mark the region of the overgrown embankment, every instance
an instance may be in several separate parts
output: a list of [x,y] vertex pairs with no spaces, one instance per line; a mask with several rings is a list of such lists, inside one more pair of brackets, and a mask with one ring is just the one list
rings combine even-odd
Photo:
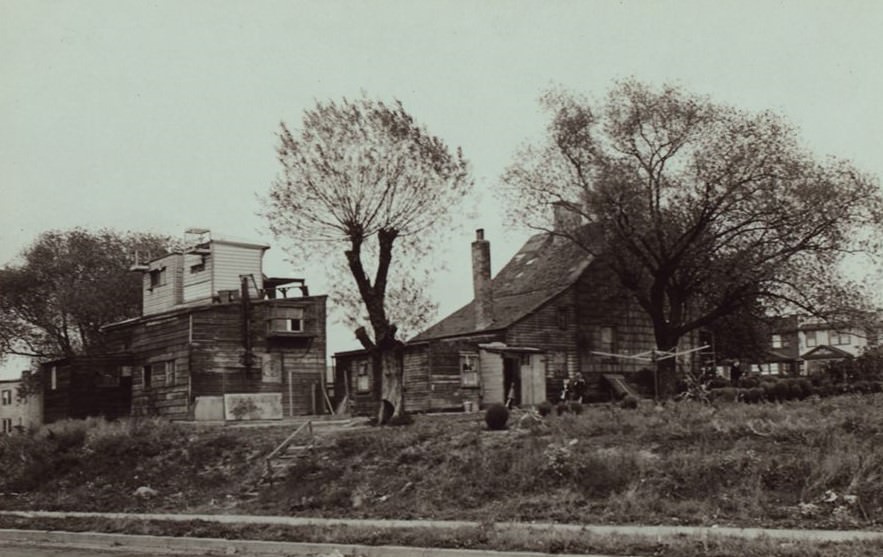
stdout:
[[[271,486],[257,484],[264,455],[289,432],[282,429],[199,429],[154,421],[110,424],[95,421],[66,423],[29,436],[14,436],[0,440],[0,467],[9,472],[0,477],[0,491],[21,493],[0,499],[4,508],[130,511],[223,512],[321,516],[630,523],[763,525],[769,527],[876,527],[883,519],[883,395],[856,395],[781,404],[669,404],[660,409],[647,404],[633,410],[609,406],[589,407],[578,415],[552,416],[501,432],[487,432],[480,415],[418,416],[413,425],[319,433],[315,449],[291,468],[288,478]],[[156,491],[145,496],[132,495],[142,485]]]

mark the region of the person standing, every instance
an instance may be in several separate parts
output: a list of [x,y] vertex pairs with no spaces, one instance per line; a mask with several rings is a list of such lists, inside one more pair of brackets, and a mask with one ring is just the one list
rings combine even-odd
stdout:
[[742,375],[742,371],[741,366],[739,360],[734,360],[731,366],[730,371],[730,381],[733,386],[738,386],[738,382]]

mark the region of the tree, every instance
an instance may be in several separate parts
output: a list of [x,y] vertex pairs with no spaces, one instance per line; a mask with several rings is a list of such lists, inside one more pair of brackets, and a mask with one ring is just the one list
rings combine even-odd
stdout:
[[[545,143],[524,148],[503,176],[503,192],[513,219],[566,237],[607,264],[621,287],[631,294],[652,322],[657,348],[670,351],[686,333],[708,325],[759,300],[768,308],[786,305],[816,312],[838,300],[855,301],[855,289],[839,277],[836,266],[846,252],[868,248],[881,212],[881,198],[877,181],[845,161],[829,157],[821,162],[800,146],[794,129],[772,112],[749,113],[715,103],[672,86],[655,89],[634,80],[616,84],[602,104],[562,92],[551,92],[542,99],[552,114]],[[547,223],[548,208],[556,203],[572,212],[582,224],[563,231],[552,231]],[[661,360],[659,370],[662,386],[671,388],[674,377],[674,361]]]
[[391,299],[401,299],[396,292],[421,300],[421,281],[405,271],[403,260],[410,265],[428,254],[439,233],[450,223],[452,211],[472,187],[466,164],[459,149],[453,154],[441,139],[431,135],[408,114],[399,101],[391,105],[365,98],[321,103],[305,111],[300,131],[294,134],[283,122],[279,136],[278,156],[283,171],[266,198],[264,214],[276,238],[290,241],[289,249],[310,261],[343,261],[353,280],[352,287],[340,299],[361,301],[363,311],[349,313],[352,319],[364,314],[373,332],[373,339],[363,325],[356,329],[356,337],[372,356],[374,366],[381,378],[380,423],[403,412],[401,342],[397,336],[398,327],[390,316]]
[[108,229],[91,232],[78,228],[67,231],[48,231],[40,235],[32,245],[23,251],[18,264],[8,264],[0,270],[0,355],[15,354],[45,359],[100,352],[102,348],[101,326],[141,314],[141,276],[129,271],[135,252],[144,256],[165,254],[170,244],[169,238],[146,234],[119,233]]

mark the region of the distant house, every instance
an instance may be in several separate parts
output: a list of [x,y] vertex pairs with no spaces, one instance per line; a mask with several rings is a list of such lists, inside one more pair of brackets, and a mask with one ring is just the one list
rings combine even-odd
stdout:
[[[325,406],[322,384],[326,358],[326,296],[310,296],[303,279],[266,278],[261,270],[266,245],[211,237],[207,230],[197,230],[187,249],[132,267],[143,275],[143,316],[108,325],[103,330],[109,352],[100,358],[101,366],[88,357],[45,363],[43,373],[54,373],[56,383],[47,382],[44,388],[59,393],[47,395],[47,417],[95,415],[106,406],[128,405],[125,415],[204,420],[272,419],[320,412]],[[80,385],[93,385],[98,382],[119,385],[119,392],[104,391],[101,404],[90,401]]]
[[822,370],[831,362],[855,358],[877,342],[874,332],[863,326],[841,322],[829,322],[815,317],[792,315],[775,320],[770,330],[769,348],[761,363],[754,365],[753,370],[765,375],[810,375]]
[[25,397],[19,396],[21,383],[20,379],[0,380],[0,433],[6,434],[21,429],[27,429],[41,425],[42,420],[41,397],[33,395]]
[[[532,405],[560,399],[565,380],[570,376],[583,375],[591,398],[602,399],[610,396],[611,382],[630,377],[649,364],[599,355],[594,352],[633,354],[655,348],[652,325],[631,297],[620,289],[599,262],[571,242],[546,232],[532,236],[492,280],[489,244],[480,229],[472,246],[474,300],[408,341],[403,351],[405,410],[422,412],[482,407],[492,403],[504,403],[511,392],[517,405]],[[337,400],[348,397],[357,413],[372,413],[379,395],[379,377],[372,371],[366,351],[335,353]]]

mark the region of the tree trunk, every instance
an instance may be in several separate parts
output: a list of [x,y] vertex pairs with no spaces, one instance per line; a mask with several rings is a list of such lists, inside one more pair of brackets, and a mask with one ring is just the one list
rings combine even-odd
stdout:
[[[657,397],[662,400],[672,397],[675,393],[677,380],[677,357],[668,357],[657,361],[656,366],[657,380]],[[667,323],[656,323],[654,328],[657,347],[658,351],[677,352],[678,340],[671,330]]]
[[671,397],[675,394],[677,381],[677,362],[675,357],[671,357],[657,361],[657,379],[658,399],[663,400]]
[[398,345],[384,349],[378,349],[378,353],[375,359],[375,365],[379,365],[381,382],[380,405],[378,412],[378,424],[385,424],[392,418],[400,417],[404,412],[404,395],[402,351]]

